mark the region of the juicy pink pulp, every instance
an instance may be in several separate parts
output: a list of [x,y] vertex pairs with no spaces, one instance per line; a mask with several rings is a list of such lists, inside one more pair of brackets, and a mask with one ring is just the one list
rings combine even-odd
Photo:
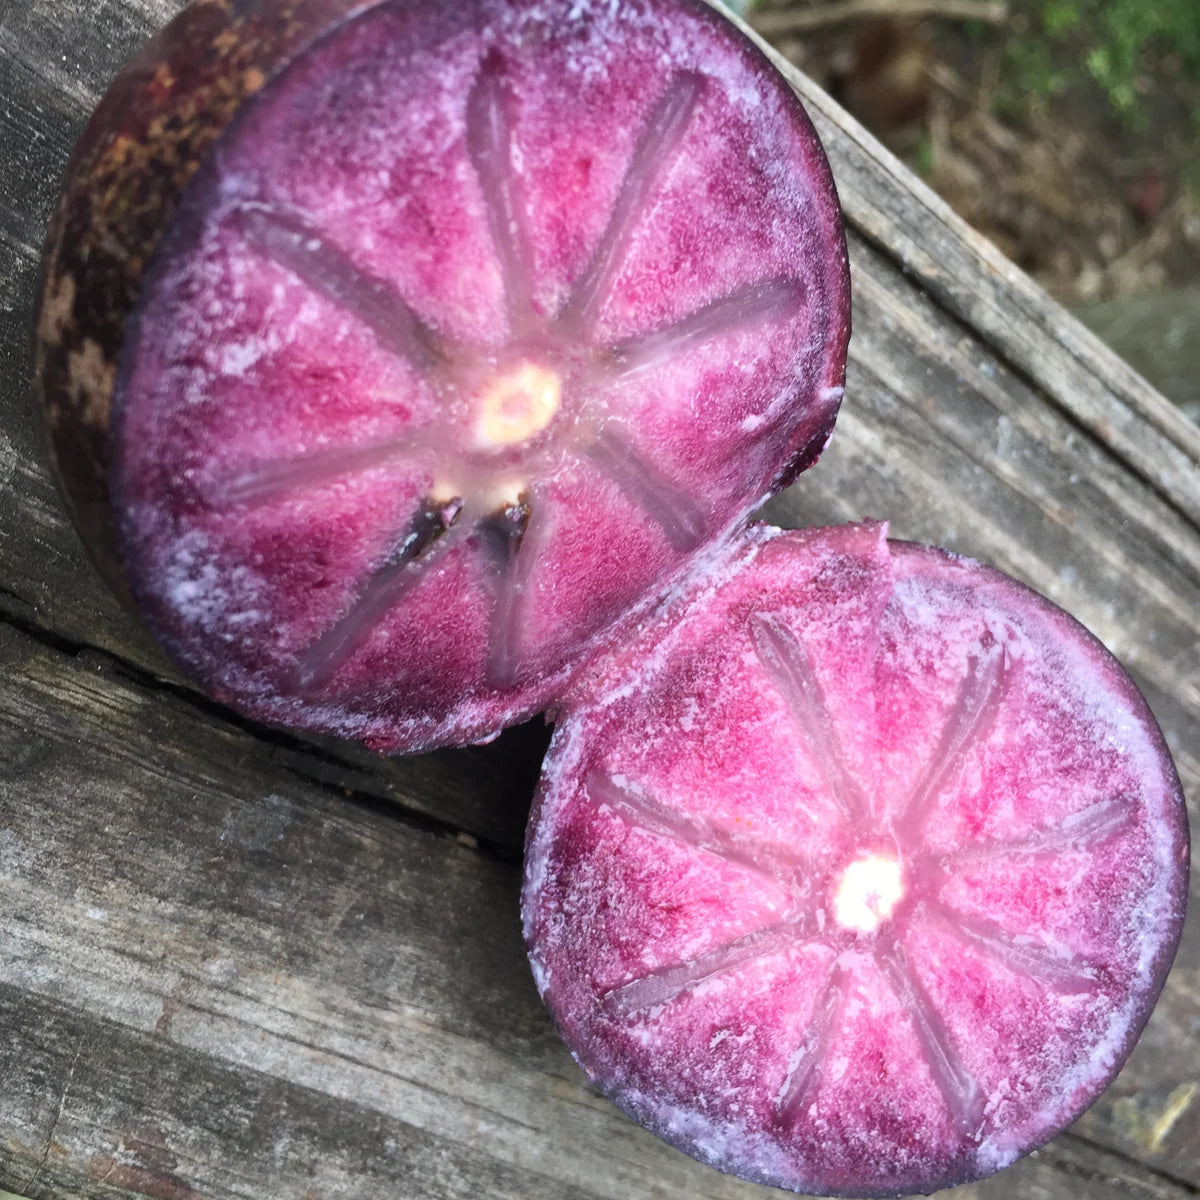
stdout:
[[552,702],[579,661],[685,569],[690,558],[821,451],[840,402],[848,324],[845,248],[828,166],[797,100],[751,45],[695,0],[396,2],[374,7],[320,41],[250,104],[191,187],[153,265],[125,351],[116,392],[117,436],[113,483],[127,568],[138,600],[178,661],[216,695],[256,717],[349,735],[393,751],[486,738]]
[[995,1171],[1072,1120],[1117,1071],[1159,992],[1182,927],[1188,836],[1179,784],[1156,726],[1132,682],[1101,646],[1060,610],[999,573],[927,548],[888,543],[880,525],[790,534],[758,527],[741,544],[722,551],[647,632],[580,684],[555,735],[529,837],[523,917],[536,981],[569,1047],[600,1088],[642,1123],[701,1160],[759,1182],[819,1194],[884,1195],[934,1189]]

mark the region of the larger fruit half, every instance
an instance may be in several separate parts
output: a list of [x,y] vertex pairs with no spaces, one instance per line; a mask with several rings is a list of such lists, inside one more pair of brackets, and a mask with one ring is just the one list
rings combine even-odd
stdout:
[[550,704],[582,661],[766,496],[815,459],[829,435],[841,394],[849,320],[845,248],[829,170],[811,127],[787,85],[726,20],[696,0],[395,2],[340,22],[247,100],[188,187],[142,283],[115,376],[111,487],[120,547],[135,600],[179,662],[211,691],[254,717],[348,735],[392,751],[482,739]]

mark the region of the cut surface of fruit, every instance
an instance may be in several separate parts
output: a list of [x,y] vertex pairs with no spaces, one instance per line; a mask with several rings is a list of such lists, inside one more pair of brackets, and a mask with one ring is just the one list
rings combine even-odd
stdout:
[[930,548],[888,542],[882,525],[790,533],[755,526],[743,543],[721,549],[640,636],[577,683],[555,734],[530,829],[522,907],[535,980],[570,1048],[599,1088],[644,1125],[701,1160],[756,1181],[815,1194],[878,1196],[925,1192],[988,1174],[1042,1143],[1081,1112],[1120,1068],[1159,993],[1178,940],[1186,901],[1188,834],[1179,782],[1156,725],[1133,683],[1103,647],[1065,613],[998,572]]
[[586,655],[686,570],[690,559],[821,452],[840,403],[849,320],[845,247],[828,165],[799,103],[761,55],[718,15],[694,0],[549,5],[531,0],[475,0],[462,4],[382,2],[331,32],[252,99],[193,182],[157,252],[128,334],[115,389],[113,492],[123,556],[136,599],[179,662],[217,696],[256,717],[348,735],[392,751],[482,739],[550,704]]

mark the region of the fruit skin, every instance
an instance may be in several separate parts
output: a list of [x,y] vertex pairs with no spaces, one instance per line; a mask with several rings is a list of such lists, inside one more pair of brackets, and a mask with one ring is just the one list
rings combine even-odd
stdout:
[[110,436],[113,390],[127,321],[137,305],[142,278],[175,211],[179,197],[218,138],[257,92],[320,34],[380,2],[372,0],[198,0],[155,36],[123,70],[97,107],[70,159],[59,204],[48,230],[34,328],[34,399],[48,439],[53,475],[73,521],[102,576],[131,611],[136,612],[118,557],[109,491]]
[[[248,109],[255,96],[319,38],[387,0],[207,0],[188,9],[135,59],[103,101],[72,158],[62,201],[49,233],[35,331],[35,389],[50,446],[54,475],[73,519],[102,575],[126,605],[145,619],[176,661],[213,694],[255,718],[353,736],[387,752],[407,752],[491,738],[505,726],[554,704],[577,664],[569,661],[533,693],[495,714],[437,717],[397,731],[336,723],[297,704],[254,704],[198,668],[155,611],[154,596],[129,577],[112,490],[115,388],[119,421],[123,343],[145,307],[141,299],[166,254],[158,249],[167,234],[185,222],[175,219],[183,193],[195,195],[215,143]],[[815,462],[828,440],[843,385],[849,328],[847,262],[839,229],[829,262],[831,323],[827,374],[820,382],[821,422],[786,445],[768,445],[767,493],[774,493]],[[826,162],[800,104],[793,99],[796,123],[811,151],[822,222],[836,217],[836,198]],[[717,26],[725,20],[702,0],[675,0],[679,7]],[[784,90],[764,59],[755,66],[769,85]],[[747,496],[733,526],[768,495]],[[602,637],[586,653],[602,651]]]
[[[528,828],[522,908],[530,965],[557,1029],[599,1091],[672,1146],[718,1168],[752,1181],[815,1195],[898,1196],[925,1193],[986,1176],[1037,1148],[1085,1111],[1121,1068],[1148,1019],[1179,947],[1188,894],[1189,830],[1181,785],[1159,727],[1136,686],[1097,639],[1073,618],[1028,588],[992,569],[940,549],[883,539],[884,526],[786,532],[753,526],[739,543],[717,553],[641,634],[580,679],[555,730]],[[742,973],[753,960],[742,948],[756,940],[755,955],[779,955],[778,934],[789,927],[762,922],[764,913],[779,916],[770,857],[793,854],[803,864],[821,860],[818,844],[838,822],[836,803],[811,845],[794,837],[780,815],[794,782],[780,747],[757,730],[768,728],[772,710],[759,700],[772,689],[714,683],[740,673],[747,613],[787,611],[789,606],[824,614],[803,635],[857,644],[861,613],[872,611],[869,586],[860,604],[842,605],[839,581],[899,563],[895,579],[947,581],[998,598],[996,629],[1018,614],[1014,669],[1020,696],[1036,695],[1039,708],[1017,710],[1024,725],[1031,713],[1057,712],[1058,698],[1080,696],[1079,685],[1051,683],[1048,691],[1026,692],[1023,640],[1062,647],[1048,661],[1087,664],[1084,727],[1091,728],[1093,699],[1102,716],[1102,735],[1087,733],[1062,766],[1067,794],[1078,796],[1081,746],[1105,758],[1093,782],[1116,790],[1116,800],[1093,807],[1121,811],[1115,833],[1084,833],[1074,806],[1061,830],[1054,824],[1023,826],[1017,858],[1046,830],[1059,837],[1051,854],[1108,856],[1081,860],[1096,871],[1088,903],[1068,900],[1081,927],[1096,921],[1104,953],[1095,958],[1070,941],[1068,961],[1096,972],[1091,976],[1100,1007],[1046,1009],[1080,1023],[1060,1026],[1068,1044],[1079,1039],[1051,1074],[1037,1064],[1047,1024],[1036,1007],[998,1008],[990,1052],[1006,1073],[982,1074],[973,1135],[957,1134],[943,1142],[906,1129],[937,1128],[930,1115],[909,1118],[895,1134],[889,1123],[903,1104],[911,1077],[904,1059],[874,1067],[849,1068],[851,1086],[862,1090],[837,1090],[847,1057],[874,1065],[879,1049],[870,1042],[837,1041],[839,1067],[831,1083],[813,1066],[816,1087],[776,1112],[779,1051],[831,1042],[820,1030],[822,1009],[790,990],[810,971],[815,989],[825,968],[811,952],[824,939],[836,955],[829,986],[844,997],[872,995],[857,978],[850,989],[841,964],[888,977],[868,964],[877,951],[859,933],[828,934],[830,909],[802,935],[804,956],[791,949],[764,975]],[[871,830],[849,840],[902,849],[918,827],[930,838],[919,859],[935,861],[949,848],[951,858],[975,838],[1003,828],[1016,792],[994,796],[987,788],[964,805],[952,790],[932,821]],[[848,681],[832,709],[853,722],[858,674],[838,648],[824,674],[810,644],[819,689],[845,671]],[[786,576],[793,548],[816,561],[807,595],[769,592],[771,579]],[[834,762],[850,747],[853,786],[886,800],[886,776],[869,782],[853,764],[856,731],[842,730]],[[1080,869],[1037,858],[1021,870],[1044,872],[1051,890]],[[928,897],[936,904],[947,877],[930,892],[917,885],[896,915],[910,922]],[[758,838],[769,856],[760,878],[744,868]],[[706,817],[703,796],[707,777],[728,792]],[[1126,810],[1129,767],[1137,766],[1138,804]],[[875,1020],[886,1027],[904,1025],[904,996],[899,1011]],[[997,764],[1015,727],[1010,714],[998,743]],[[1043,744],[1058,747],[1058,728],[1040,725]],[[1025,793],[1025,821],[1046,802]],[[988,1113],[1016,1111],[1015,1123],[996,1125]],[[930,624],[927,649],[942,641],[941,624]],[[776,1021],[765,996],[786,998],[776,1011],[789,1015]],[[1032,1085],[1030,1112],[1015,1101],[1023,1088]],[[863,1170],[873,1156],[886,1161],[887,1171]],[[839,1162],[837,1146],[865,1156]],[[747,1054],[725,1054],[729,1044],[746,1042]],[[1112,1024],[1095,1024],[1094,1013],[1113,1012]],[[904,946],[914,927],[888,940]],[[1060,1052],[1048,1043],[1043,1048],[1053,1064]],[[854,1111],[876,1112],[857,1126]],[[834,1131],[835,1142],[822,1145],[824,1128]],[[1117,858],[1104,842],[1122,840]],[[1036,770],[1028,778],[1040,788],[1047,786]],[[987,1079],[999,1079],[1003,1087],[993,1094]],[[997,811],[998,826],[991,826],[990,805]]]

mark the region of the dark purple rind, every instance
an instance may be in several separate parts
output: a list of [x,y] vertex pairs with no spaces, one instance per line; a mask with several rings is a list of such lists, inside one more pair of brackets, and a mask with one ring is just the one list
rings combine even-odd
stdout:
[[218,139],[255,95],[307,46],[330,29],[380,2],[373,0],[198,0],[148,43],[122,71],[100,103],[72,155],[44,249],[34,329],[34,398],[48,443],[53,474],[74,523],[102,576],[131,611],[136,611],[116,548],[109,488],[110,441],[113,391],[127,322],[137,304],[144,273],[175,212],[179,197]]

